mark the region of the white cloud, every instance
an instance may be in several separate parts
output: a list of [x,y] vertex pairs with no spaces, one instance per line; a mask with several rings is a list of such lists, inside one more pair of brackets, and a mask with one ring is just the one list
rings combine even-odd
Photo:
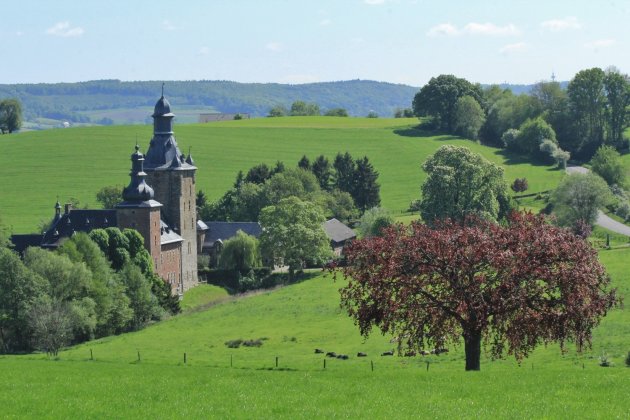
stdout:
[[54,25],[46,30],[46,33],[50,35],[64,37],[77,37],[83,35],[84,31],[82,27],[70,27],[70,23],[67,21],[59,22]]
[[282,46],[283,47],[281,43],[272,41],[273,42],[268,42],[265,46],[266,49],[274,52],[278,52],[282,50]]
[[24,34],[24,32],[20,31],[18,31],[14,34],[19,37],[19,36],[23,36]]
[[176,29],[176,25],[175,27],[169,20],[163,20],[162,25],[163,29],[167,31],[172,31]]
[[319,22],[320,26],[328,26],[332,24],[332,20],[328,19],[324,19]]
[[517,42],[519,43],[508,44],[499,49],[500,54],[506,54],[515,53],[527,50],[529,47],[528,43],[522,42]]
[[576,17],[571,16],[561,19],[553,19],[544,21],[540,24],[542,28],[550,31],[557,32],[572,29],[580,29],[581,25],[578,21]]
[[370,5],[381,5],[385,3],[386,3],[387,0],[364,0],[364,3]]
[[426,34],[431,37],[444,36],[454,36],[459,35],[459,31],[456,26],[449,23],[443,23],[432,27]]
[[510,24],[503,26],[499,26],[492,23],[483,23],[469,22],[461,29],[450,23],[442,23],[432,27],[427,33],[428,37],[447,36],[470,35],[499,36],[511,36],[521,34],[516,25]]
[[465,25],[463,31],[465,33],[478,35],[499,36],[506,36],[517,35],[521,33],[514,24],[510,24],[503,26],[498,26],[492,23],[478,23],[472,22]]
[[590,49],[597,50],[601,48],[606,48],[612,46],[617,41],[614,39],[599,39],[601,40],[597,40],[586,43],[584,45],[585,48]]
[[198,52],[199,55],[208,55],[210,53],[210,49],[206,46],[204,46],[200,48]]

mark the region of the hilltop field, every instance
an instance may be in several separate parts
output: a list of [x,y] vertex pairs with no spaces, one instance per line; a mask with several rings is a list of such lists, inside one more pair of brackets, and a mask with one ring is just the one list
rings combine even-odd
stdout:
[[[0,357],[0,402],[3,417],[170,417],[291,418],[299,417],[494,418],[627,418],[630,414],[627,386],[630,373],[623,360],[630,349],[630,316],[626,308],[613,309],[594,332],[593,348],[579,356],[571,345],[564,356],[557,345],[541,347],[519,365],[511,357],[495,361],[483,356],[480,372],[464,372],[464,346],[452,347],[447,355],[408,358],[380,356],[397,345],[376,331],[366,341],[339,305],[340,278],[335,283],[330,276],[313,272],[307,280],[284,288],[235,297],[214,286],[203,285],[187,293],[183,302],[184,313],[137,332],[96,340],[62,351],[56,360],[41,354]],[[303,154],[313,158],[322,153],[332,159],[336,153],[348,151],[354,156],[367,155],[380,173],[382,205],[400,215],[418,195],[422,178],[421,163],[442,144],[463,144],[504,167],[506,181],[526,176],[532,193],[553,188],[564,174],[549,166],[535,166],[505,152],[449,136],[431,136],[415,128],[417,119],[305,118],[292,117],[176,126],[176,135],[183,152],[191,146],[198,169],[197,185],[214,200],[232,185],[236,172],[261,162],[272,164],[278,159],[293,167]],[[128,183],[129,156],[137,139],[145,150],[151,135],[151,126],[128,126],[55,130],[3,136],[5,154],[0,154],[0,212],[3,222],[18,232],[34,231],[38,221],[52,217],[54,200],[74,197],[95,207],[95,192],[104,185]],[[627,265],[630,255],[626,237],[613,237],[613,249],[599,252],[622,298],[630,293]],[[234,340],[261,340],[261,347],[228,348],[225,343]],[[330,359],[314,352],[315,348],[350,355],[349,360]],[[605,355],[615,364],[610,368],[599,367],[599,358]],[[367,358],[356,358],[357,351],[367,353]]]
[[[534,166],[517,156],[508,154],[503,150],[484,146],[449,135],[435,136],[416,129],[418,119],[383,119],[324,117],[287,117],[282,118],[255,119],[204,124],[175,124],[175,134],[182,152],[187,153],[190,147],[197,167],[197,190],[202,189],[211,200],[219,198],[233,183],[237,172],[262,162],[273,165],[278,159],[293,167],[304,154],[313,159],[322,153],[332,160],[337,153],[348,151],[355,157],[367,155],[380,175],[382,206],[397,214],[406,210],[410,202],[420,196],[420,186],[424,176],[420,167],[428,155],[444,144],[464,145],[505,167],[505,178],[509,182],[518,177],[527,177],[530,193],[554,188],[563,173],[550,166]],[[62,204],[72,197],[93,208],[99,208],[94,194],[105,185],[128,185],[129,157],[137,140],[143,150],[147,150],[153,126],[115,126],[62,129],[22,133],[1,137],[4,153],[0,154],[0,215],[2,222],[16,233],[35,232],[40,221],[48,221],[54,214],[53,206],[58,197]]]

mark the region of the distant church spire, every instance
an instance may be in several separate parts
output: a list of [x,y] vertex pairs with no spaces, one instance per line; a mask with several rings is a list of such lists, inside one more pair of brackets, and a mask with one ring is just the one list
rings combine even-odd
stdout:
[[140,153],[138,143],[135,147],[135,152],[131,155],[132,167],[130,174],[131,178],[130,183],[123,191],[123,199],[128,202],[138,202],[151,200],[154,196],[154,191],[145,181],[146,174],[143,167],[144,159],[144,155]]

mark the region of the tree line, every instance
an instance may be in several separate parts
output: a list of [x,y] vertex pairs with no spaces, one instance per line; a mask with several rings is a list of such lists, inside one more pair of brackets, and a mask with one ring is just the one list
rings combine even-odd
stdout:
[[511,90],[493,86],[483,88],[464,79],[449,75],[441,75],[433,78],[414,96],[413,109],[417,116],[430,118],[429,125],[438,130],[478,140],[485,144],[507,148],[534,158],[555,161],[562,165],[571,157],[582,162],[588,161],[599,147],[606,144],[620,151],[628,149],[628,140],[622,134],[628,126],[628,108],[630,104],[630,82],[628,76],[613,67],[606,70],[594,68],[579,71],[564,90],[556,81],[538,83],[529,94],[514,95]]
[[11,353],[38,350],[54,355],[64,346],[114,334],[141,329],[149,323],[179,312],[179,300],[171,295],[170,286],[153,272],[152,260],[144,247],[144,240],[137,231],[129,229],[108,228],[94,230],[89,234],[77,233],[67,240],[54,252],[35,247],[28,248],[22,258],[9,248],[5,240],[0,249],[0,344],[0,353]]
[[[205,80],[201,81],[166,81],[165,92],[172,104],[209,108],[226,113],[247,113],[253,116],[266,116],[271,107],[279,105],[289,108],[294,98],[301,98],[305,101],[315,103],[325,109],[344,108],[350,115],[366,115],[371,109],[382,115],[391,115],[393,109],[407,104],[417,88],[409,86],[380,82],[357,80],[294,85],[270,83],[264,84]],[[26,121],[41,117],[78,122],[91,122],[86,112],[108,109],[121,109],[153,106],[161,89],[161,81],[139,81],[125,82],[117,80],[100,80],[74,83],[0,85],[0,98],[13,97],[22,102]]]
[[199,191],[197,197],[197,205],[200,216],[203,220],[222,221],[257,221],[262,209],[267,206],[277,203],[282,199],[292,196],[317,204],[322,210],[325,217],[347,221],[355,218],[366,210],[380,204],[380,186],[377,181],[378,173],[374,168],[367,156],[355,160],[349,152],[337,154],[332,163],[323,154],[311,161],[306,155],[301,158],[296,168],[286,168],[283,162],[277,162],[273,168],[264,163],[251,167],[245,175],[241,170],[237,175],[233,187],[215,202],[208,203],[204,193]]

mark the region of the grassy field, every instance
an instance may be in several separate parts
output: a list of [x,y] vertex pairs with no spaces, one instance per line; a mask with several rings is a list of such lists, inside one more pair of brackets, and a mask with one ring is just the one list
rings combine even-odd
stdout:
[[[505,178],[510,182],[517,177],[527,177],[531,192],[554,188],[563,173],[549,166],[534,166],[501,150],[483,146],[451,136],[433,136],[414,128],[416,119],[383,119],[320,117],[286,117],[288,118],[258,119],[175,126],[178,143],[184,153],[191,147],[197,167],[197,188],[204,190],[211,200],[218,198],[232,185],[237,172],[262,162],[273,165],[278,159],[293,167],[304,153],[312,159],[321,153],[333,159],[337,152],[349,151],[355,157],[367,155],[380,175],[382,205],[395,214],[405,210],[413,199],[419,198],[421,183],[424,177],[419,165],[442,144],[464,145],[505,167]],[[136,140],[146,149],[152,133],[151,126],[115,126],[63,129],[21,133],[1,138],[5,152],[0,155],[0,219],[17,233],[33,232],[40,220],[50,220],[54,213],[53,207],[57,197],[63,202],[73,197],[93,208],[97,206],[94,195],[103,185],[128,184],[129,158]]]
[[[99,416],[148,417],[338,417],[527,418],[627,418],[630,414],[630,402],[627,397],[630,369],[623,366],[623,357],[630,349],[630,314],[623,308],[613,310],[596,330],[593,349],[579,356],[572,350],[562,356],[557,345],[538,349],[519,366],[513,359],[493,361],[483,358],[481,372],[464,373],[463,349],[452,347],[447,355],[414,358],[382,357],[380,353],[392,348],[389,338],[376,333],[366,340],[359,336],[357,329],[338,305],[338,289],[342,283],[325,276],[320,277],[274,291],[220,303],[204,311],[184,314],[138,332],[94,341],[61,352],[57,361],[41,355],[1,357],[0,405],[3,409],[3,417],[92,417]],[[630,284],[626,268],[630,249],[601,251],[601,256],[622,296],[628,296]],[[260,339],[264,344],[260,347],[230,349],[223,344],[230,339]],[[350,355],[350,360],[328,359],[324,369],[324,355],[314,354],[315,347]],[[605,369],[598,366],[598,356],[606,352],[616,365]],[[367,352],[368,358],[354,358],[358,351]]]

